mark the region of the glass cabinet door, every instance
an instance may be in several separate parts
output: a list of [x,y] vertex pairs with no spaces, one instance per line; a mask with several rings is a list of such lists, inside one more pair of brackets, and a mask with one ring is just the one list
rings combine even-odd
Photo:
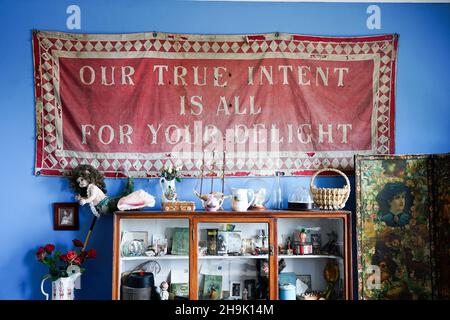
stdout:
[[334,299],[344,299],[344,286],[346,282],[344,270],[344,220],[340,218],[279,218],[277,222],[278,266],[278,295],[280,300],[303,300]]
[[265,222],[199,222],[197,226],[197,244],[198,300],[246,300],[269,299],[269,273],[270,269],[269,258],[269,224]]
[[[121,218],[120,234],[119,279],[120,294],[119,299],[126,300],[168,300],[189,299],[189,219],[167,218]],[[140,266],[146,273],[137,273],[130,277],[129,273]],[[148,287],[148,290],[143,290],[140,286]]]

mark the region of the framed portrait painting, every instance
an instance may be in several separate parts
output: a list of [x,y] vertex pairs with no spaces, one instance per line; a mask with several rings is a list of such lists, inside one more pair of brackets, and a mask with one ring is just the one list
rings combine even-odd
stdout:
[[78,212],[79,204],[75,202],[73,203],[54,203],[53,206],[54,226],[54,230],[79,230],[79,210]]
[[[356,197],[358,265],[358,299],[369,300],[411,300],[435,299],[440,296],[438,288],[439,279],[440,261],[449,261],[440,257],[438,248],[443,246],[448,248],[448,234],[443,238],[441,229],[447,230],[450,218],[443,222],[445,212],[436,209],[437,189],[446,177],[436,178],[434,172],[444,169],[436,167],[435,155],[377,155],[373,156],[355,156]],[[445,166],[448,166],[448,154]]]
[[238,281],[231,281],[230,284],[230,288],[229,290],[230,294],[230,298],[237,300],[240,299],[238,300],[242,299],[243,283],[244,282]]
[[203,298],[206,300],[220,300],[222,296],[222,275],[210,275],[206,274],[204,279],[204,283]]

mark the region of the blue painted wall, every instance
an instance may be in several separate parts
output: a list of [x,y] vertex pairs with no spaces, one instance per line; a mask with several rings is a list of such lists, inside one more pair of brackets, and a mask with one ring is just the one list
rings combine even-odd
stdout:
[[[73,238],[84,239],[92,216],[84,207],[80,213],[80,231],[52,231],[52,202],[74,201],[66,179],[53,177],[37,177],[33,175],[35,144],[33,73],[31,39],[31,29],[66,31],[67,6],[74,3],[81,7],[82,19],[80,33],[124,33],[150,31],[181,33],[210,33],[225,34],[283,32],[316,35],[345,36],[396,33],[400,34],[398,64],[397,92],[396,153],[438,153],[450,151],[449,101],[450,65],[450,5],[424,4],[381,4],[382,30],[369,30],[366,26],[366,4],[228,3],[177,1],[122,1],[114,0],[88,1],[84,0],[72,1],[11,1],[0,0],[1,75],[0,80],[1,99],[0,136],[2,154],[0,158],[1,176],[0,271],[0,299],[42,299],[39,288],[41,278],[46,272],[46,267],[36,262],[34,253],[38,246],[52,241],[59,247],[68,248]],[[86,263],[87,271],[83,276],[82,289],[77,296],[83,299],[109,299],[111,295],[112,243],[112,217],[104,217],[98,221],[89,245],[98,250],[98,259]],[[309,178],[285,178],[283,184],[285,198],[295,186],[308,185]],[[143,188],[155,195],[160,196],[155,180],[136,180],[136,188]],[[190,198],[195,180],[184,180],[179,186],[181,198]],[[107,179],[108,194],[115,195],[123,188],[124,180]],[[230,185],[243,185],[247,179],[237,178],[226,181]],[[333,185],[341,183],[330,178],[323,178],[321,182]],[[354,198],[352,194],[348,208],[353,209]],[[267,178],[267,183],[271,186],[274,180]]]

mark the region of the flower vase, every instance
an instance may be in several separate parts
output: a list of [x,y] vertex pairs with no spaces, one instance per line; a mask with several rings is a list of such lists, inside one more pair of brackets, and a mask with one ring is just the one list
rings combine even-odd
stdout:
[[[74,296],[75,282],[82,273],[76,273],[68,277],[62,277],[52,282],[52,286],[51,299],[54,300],[74,300]],[[41,285],[41,291],[47,300],[49,300],[49,294],[44,291],[44,282],[50,277],[48,276],[42,280]]]
[[177,196],[175,183],[176,179],[168,180],[164,178],[160,178],[160,184],[162,192],[162,202],[174,202],[177,200]]

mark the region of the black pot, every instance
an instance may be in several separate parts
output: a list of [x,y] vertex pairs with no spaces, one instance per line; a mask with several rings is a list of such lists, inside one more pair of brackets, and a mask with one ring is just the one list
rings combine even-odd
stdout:
[[288,202],[288,210],[296,210],[300,211],[307,210],[311,210],[315,209],[314,203],[310,203],[306,202],[305,203],[299,202]]
[[137,273],[132,273],[127,276],[124,285],[125,285],[132,288],[153,288],[154,284],[154,277],[153,273],[147,272],[135,272]]

